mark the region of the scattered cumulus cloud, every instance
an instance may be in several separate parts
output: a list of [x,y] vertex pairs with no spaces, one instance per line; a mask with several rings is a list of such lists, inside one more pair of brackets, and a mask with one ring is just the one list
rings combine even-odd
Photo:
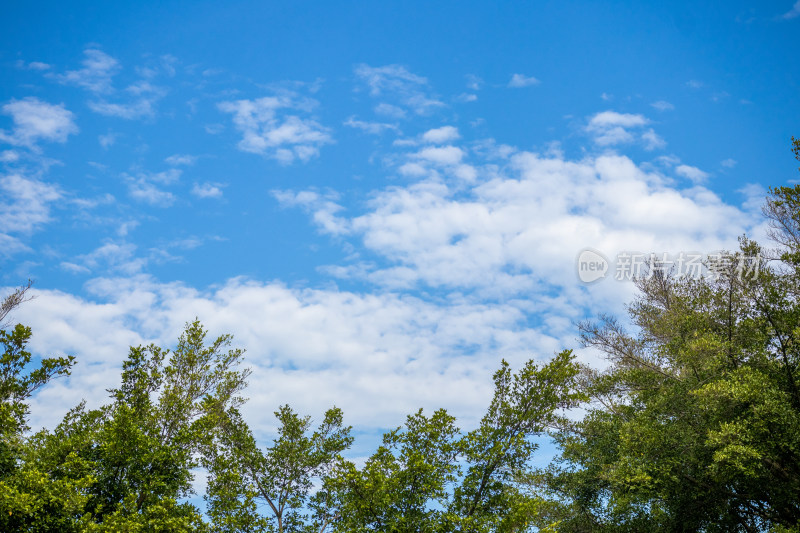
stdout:
[[789,11],[783,14],[782,17],[783,19],[788,20],[796,18],[800,15],[800,0],[798,0]]
[[722,166],[726,168],[733,168],[738,164],[737,160],[730,158],[729,158],[720,162],[721,166]]
[[473,74],[468,74],[466,77],[466,87],[473,91],[477,91],[481,89],[484,83],[484,81],[479,77]]
[[315,103],[309,99],[299,100],[291,95],[284,94],[249,100],[226,101],[218,104],[218,108],[223,112],[232,114],[235,127],[243,136],[237,145],[242,151],[264,155],[275,159],[283,164],[289,164],[297,160],[305,162],[319,154],[320,147],[333,142],[328,129],[312,118],[304,116]]
[[191,166],[195,164],[198,158],[196,156],[185,154],[175,154],[166,158],[165,162],[171,166]]
[[664,155],[657,158],[654,160],[666,167],[671,168],[681,163],[681,159],[674,155]]
[[467,103],[477,101],[478,99],[477,95],[472,93],[462,93],[455,97],[456,102]]
[[324,232],[335,235],[348,233],[349,229],[347,222],[337,214],[345,209],[338,202],[339,198],[336,193],[330,192],[323,194],[313,190],[308,190],[299,192],[279,190],[275,190],[271,193],[283,207],[300,207],[305,211],[312,214],[312,219]]
[[423,148],[415,154],[415,158],[439,165],[455,165],[461,162],[464,156],[463,150],[455,146],[450,145],[446,146],[435,146]]
[[109,133],[98,136],[98,141],[100,145],[103,149],[107,149],[115,144],[117,138],[116,134],[109,132]]
[[[324,196],[315,191],[283,192],[282,205],[302,207],[322,232],[355,240],[382,260],[373,263],[356,260],[351,264],[329,266],[328,274],[364,280],[389,289],[436,288],[475,292],[484,297],[502,297],[521,293],[543,297],[540,290],[556,287],[567,301],[576,289],[573,269],[575,253],[587,245],[612,254],[625,250],[664,251],[734,249],[738,235],[754,232],[760,214],[729,205],[701,184],[709,174],[667,155],[656,160],[692,182],[690,187],[676,188],[649,164],[637,165],[630,158],[612,153],[572,161],[556,150],[541,154],[517,151],[471,152],[470,165],[465,164],[467,153],[460,145],[429,146],[409,154],[398,170],[413,181],[403,186],[392,186],[373,193],[363,212],[348,216],[334,195]],[[616,117],[604,115],[596,123],[611,126],[641,127],[645,122],[636,116]],[[469,168],[472,179],[460,179],[454,169]],[[621,287],[608,283],[609,296]],[[585,294],[574,293],[572,299],[586,298]]]
[[408,92],[411,87],[415,87],[427,85],[427,79],[409,72],[405,67],[398,65],[389,65],[381,67],[373,67],[363,64],[356,67],[356,75],[364,81],[369,87],[371,96],[379,96],[388,92]]
[[[188,317],[198,316],[213,336],[232,332],[236,346],[247,348],[247,364],[254,371],[243,412],[253,427],[265,430],[274,426],[274,407],[289,402],[301,412],[321,413],[334,403],[343,409],[348,423],[365,428],[386,428],[387,420],[402,423],[406,414],[420,408],[433,409],[445,406],[465,424],[476,424],[493,392],[491,376],[503,357],[516,369],[533,356],[543,361],[572,341],[566,327],[553,324],[539,330],[525,326],[524,311],[512,303],[498,304],[472,303],[458,300],[442,305],[392,293],[366,294],[334,290],[293,289],[278,282],[261,282],[238,277],[208,290],[198,290],[179,283],[160,283],[141,275],[121,276],[89,281],[90,300],[53,290],[36,290],[36,298],[20,308],[17,318],[35,330],[30,349],[36,354],[67,353],[76,355],[79,363],[68,378],[56,380],[31,400],[31,426],[54,426],[70,406],[85,398],[92,409],[107,398],[106,387],[115,380],[130,345],[154,343],[172,348]],[[113,262],[123,268],[135,252],[123,243],[108,243],[85,259],[96,263]]]
[[1,152],[0,153],[0,162],[6,163],[10,163],[18,161],[20,157],[18,152],[11,150],[6,150]]
[[641,139],[643,143],[646,150],[650,150],[661,149],[665,147],[667,143],[664,139],[660,136],[651,128],[641,134]]
[[164,89],[152,85],[148,82],[140,82],[128,87],[123,94],[123,101],[110,102],[105,99],[97,100],[88,102],[89,109],[99,114],[131,120],[152,117],[156,115],[155,105],[165,94]]
[[374,109],[375,113],[381,115],[387,116],[393,118],[399,119],[403,119],[407,117],[406,111],[401,107],[383,102],[376,105]]
[[677,174],[690,180],[696,183],[701,183],[705,181],[710,175],[696,167],[684,164],[676,166],[675,170]]
[[222,185],[217,183],[211,183],[208,182],[204,183],[195,183],[191,191],[193,195],[199,198],[221,198],[223,194]]
[[651,106],[659,111],[667,111],[674,110],[674,105],[669,102],[663,100],[659,100],[650,104]]
[[664,147],[667,143],[651,128],[643,130],[650,122],[647,118],[640,114],[619,113],[611,110],[598,113],[591,117],[585,129],[598,146],[611,146],[641,142],[647,150],[651,150]]
[[[427,79],[421,76],[411,73],[404,67],[400,65],[388,65],[380,67],[372,67],[363,63],[355,68],[356,77],[369,88],[369,92],[372,97],[392,100],[392,102],[382,102],[378,105],[391,106],[396,109],[385,107],[376,107],[377,113],[398,118],[408,110],[418,115],[427,115],[436,109],[446,105],[430,92]],[[386,112],[391,109],[392,113]]]
[[526,76],[522,74],[515,73],[512,76],[508,84],[508,87],[513,88],[521,88],[533,86],[539,84],[540,82],[537,78],[530,76]]
[[50,213],[51,205],[62,198],[62,193],[59,188],[36,179],[28,178],[18,174],[9,174],[0,177],[0,189],[3,193],[0,202],[0,232],[29,234],[51,220]]
[[53,67],[48,64],[41,62],[35,61],[27,63],[23,60],[19,60],[15,63],[17,67],[23,69],[38,71],[42,72],[47,71]]
[[102,51],[98,49],[91,48],[84,51],[84,58],[81,69],[68,71],[63,74],[53,76],[59,81],[65,84],[78,86],[95,93],[108,93],[112,91],[112,79],[119,69],[119,64],[117,60]]
[[22,237],[27,236],[38,230],[43,226],[52,221],[51,212],[52,206],[63,198],[63,192],[57,187],[34,178],[30,178],[15,173],[0,176],[0,256],[8,258],[18,253],[24,252],[29,250],[28,246],[23,242]]
[[128,186],[129,195],[136,200],[153,206],[162,207],[168,207],[173,204],[176,198],[174,194],[163,188],[177,182],[182,174],[181,170],[173,168],[169,170],[157,173],[153,173],[141,172],[134,175],[125,174],[123,177]]
[[359,129],[371,135],[379,135],[386,131],[393,131],[397,133],[401,133],[397,125],[389,123],[373,122],[357,120],[356,118],[351,116],[343,124],[349,127]]
[[443,127],[432,129],[425,132],[422,136],[422,141],[435,144],[441,144],[453,141],[459,139],[460,135],[457,128],[450,126],[443,126]]
[[62,269],[73,274],[87,274],[100,269],[107,272],[126,275],[134,275],[140,273],[147,262],[147,258],[137,257],[137,247],[131,243],[123,242],[106,242],[91,252],[77,256],[70,261],[62,261],[60,265]]
[[74,115],[61,104],[55,105],[44,102],[34,97],[28,97],[21,100],[13,100],[2,106],[2,113],[11,116],[14,126],[11,132],[0,130],[0,142],[32,148],[36,148],[36,142],[42,140],[61,143],[65,142],[70,134],[76,134],[78,129],[74,121]]

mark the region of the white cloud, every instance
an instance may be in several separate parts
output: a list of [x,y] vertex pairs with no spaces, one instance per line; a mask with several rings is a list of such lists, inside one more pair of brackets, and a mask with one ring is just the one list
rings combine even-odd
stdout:
[[68,71],[62,75],[55,75],[56,79],[65,84],[74,85],[82,87],[96,93],[108,93],[112,91],[112,79],[114,75],[120,69],[117,60],[100,50],[96,49],[88,49],[84,51],[83,69]]
[[612,111],[606,111],[595,114],[590,120],[588,127],[600,129],[619,126],[627,128],[643,126],[650,123],[645,117],[639,114],[632,114],[620,113]]
[[688,80],[685,85],[690,88],[695,89],[699,89],[705,86],[705,85],[702,81],[694,80]]
[[651,150],[664,148],[666,145],[666,141],[661,137],[651,128],[641,134],[641,139],[643,142],[646,150]]
[[664,155],[656,158],[655,160],[666,167],[670,168],[680,164],[680,158],[674,155]]
[[175,154],[166,158],[165,161],[168,164],[172,166],[191,166],[195,164],[198,158],[196,156],[185,154]]
[[446,146],[428,147],[422,149],[415,154],[415,157],[424,161],[440,165],[455,165],[461,162],[464,156],[464,152],[460,148],[450,145]]
[[221,111],[233,114],[234,125],[244,135],[238,145],[242,151],[266,155],[275,159],[284,164],[289,164],[298,159],[305,162],[318,155],[320,147],[333,142],[328,130],[313,119],[286,113],[286,110],[306,111],[316,103],[308,99],[299,100],[292,95],[285,94],[249,100],[243,100],[223,102],[217,105]]
[[116,143],[117,135],[113,133],[109,133],[98,136],[98,141],[100,145],[103,149],[107,149]]
[[355,68],[356,75],[364,81],[369,87],[372,96],[378,96],[387,92],[408,92],[410,87],[422,86],[427,85],[427,79],[423,77],[410,73],[406,68],[399,65],[389,65],[381,67],[372,67],[362,64]]
[[222,185],[217,183],[194,183],[191,193],[199,198],[221,198],[223,194],[222,188],[221,190]]
[[390,130],[400,133],[398,126],[394,124],[386,123],[371,122],[356,120],[355,117],[349,117],[343,124],[347,126],[361,130],[372,135],[379,135],[385,131]]
[[35,143],[40,140],[64,143],[70,134],[76,134],[78,129],[74,122],[74,115],[61,104],[54,105],[41,101],[33,96],[20,100],[13,100],[2,107],[3,114],[11,115],[15,128],[9,133],[0,129],[0,142],[35,148]]
[[156,102],[165,95],[165,90],[152,86],[146,83],[140,83],[127,88],[126,92],[134,97],[129,102],[109,102],[105,100],[89,101],[88,105],[91,110],[99,114],[107,116],[112,116],[129,120],[154,117],[156,113],[155,108]]
[[709,176],[709,174],[699,169],[699,168],[683,164],[677,166],[675,170],[677,174],[690,180],[696,183],[701,183],[705,181]]
[[[503,357],[517,368],[530,357],[545,359],[572,341],[563,326],[540,331],[525,326],[524,313],[513,304],[487,305],[454,300],[444,305],[428,303],[415,298],[393,294],[368,295],[336,290],[291,289],[281,284],[233,279],[216,288],[202,292],[177,283],[163,284],[138,276],[126,278],[100,279],[89,283],[92,301],[56,291],[36,290],[36,298],[21,308],[15,318],[34,329],[31,347],[36,354],[74,354],[79,361],[69,379],[55,380],[33,398],[31,424],[33,428],[57,423],[67,409],[85,398],[91,408],[107,400],[107,388],[118,382],[121,364],[129,345],[156,343],[172,347],[185,322],[199,316],[213,336],[232,332],[236,346],[247,348],[245,364],[253,369],[244,415],[258,434],[274,427],[273,410],[286,402],[302,412],[318,413],[334,404],[343,409],[346,422],[368,430],[401,423],[405,415],[422,407],[429,409],[445,407],[465,424],[475,423],[492,396],[491,375]],[[109,247],[104,253],[126,255]]]
[[422,140],[427,143],[440,144],[451,142],[460,138],[460,135],[457,128],[450,126],[443,126],[443,127],[432,129],[425,132],[422,136]]
[[[696,183],[686,189],[670,188],[662,175],[637,166],[629,158],[612,154],[573,161],[554,151],[547,155],[516,151],[492,154],[491,164],[463,165],[464,151],[455,146],[429,148],[408,155],[412,160],[401,164],[399,171],[407,177],[419,180],[404,187],[394,186],[374,193],[364,213],[349,217],[336,210],[335,225],[316,223],[325,232],[359,238],[362,245],[384,260],[379,264],[357,264],[330,269],[333,274],[363,279],[388,287],[445,287],[451,290],[476,291],[483,295],[535,294],[544,287],[555,287],[578,298],[574,269],[575,254],[587,245],[613,255],[623,250],[662,251],[735,249],[737,236],[753,229],[758,212],[740,211]],[[469,179],[460,179],[456,172],[434,173],[429,166],[469,170]],[[606,116],[606,123],[641,124],[639,118]],[[317,196],[311,196],[303,208],[317,216]],[[598,291],[619,291],[619,284],[611,281]],[[687,174],[695,167],[682,166],[675,172]],[[701,178],[700,169],[693,169],[691,176]]]
[[660,100],[649,104],[654,108],[660,111],[665,111],[674,110],[674,105],[669,102],[662,100]]
[[[19,239],[1,232],[0,233],[0,257],[9,258],[19,253],[25,252],[29,252],[30,248],[20,241]],[[5,291],[4,294],[8,294],[12,291]]]
[[369,87],[370,95],[376,97],[395,99],[395,103],[383,102],[376,108],[376,112],[397,118],[402,118],[401,115],[405,115],[405,109],[408,109],[419,115],[426,115],[438,108],[446,106],[438,98],[429,91],[427,78],[409,72],[405,67],[398,65],[388,65],[380,67],[372,67],[362,63],[355,68],[355,73],[358,78]]
[[175,202],[175,195],[159,186],[172,185],[178,181],[182,173],[179,169],[173,168],[169,170],[157,173],[153,173],[141,172],[133,176],[125,174],[123,176],[128,186],[129,195],[136,200],[155,206],[162,207],[169,207]]
[[522,74],[515,73],[512,76],[508,84],[508,88],[521,88],[533,86],[539,84],[540,82],[537,78],[530,76],[526,76]]
[[478,96],[472,93],[463,93],[455,97],[455,101],[465,103],[473,102],[478,100]]
[[725,167],[726,168],[734,168],[737,164],[738,163],[735,159],[729,158],[720,162],[721,166]]
[[398,119],[406,118],[407,114],[403,109],[397,106],[391,104],[385,103],[380,103],[375,106],[374,110],[376,114],[382,115]]
[[130,275],[138,274],[147,263],[147,259],[136,256],[136,246],[130,243],[124,243],[106,242],[88,254],[76,256],[72,261],[63,261],[60,265],[62,269],[74,274],[86,274],[99,269],[117,274]]
[[6,163],[10,163],[18,161],[20,157],[18,152],[11,150],[6,150],[1,152],[0,153],[0,162]]
[[788,20],[793,19],[800,16],[800,0],[798,0],[789,11],[782,15],[782,18]]
[[155,206],[164,207],[168,207],[174,203],[175,197],[172,193],[164,190],[154,184],[138,178],[133,178],[128,181],[129,195],[136,200]]
[[0,232],[7,233],[31,233],[51,220],[50,213],[51,204],[62,198],[62,193],[57,187],[35,179],[26,178],[18,174],[0,176],[0,189],[3,193],[0,205]]
[[466,77],[467,82],[466,87],[471,90],[476,91],[480,90],[484,82],[481,78],[477,76],[469,73]]
[[46,71],[52,68],[51,65],[41,62],[35,61],[27,63],[21,60],[16,63],[19,68],[23,68],[31,70],[42,71]]
[[641,142],[647,150],[665,147],[666,143],[653,129],[641,130],[651,122],[641,114],[619,113],[611,110],[598,113],[591,117],[585,129],[588,134],[592,136],[594,142],[600,146],[611,146]]
[[0,256],[8,258],[31,249],[21,241],[19,235],[28,235],[38,230],[52,220],[51,213],[51,206],[64,197],[59,187],[35,179],[27,178],[19,174],[9,174],[0,176]]
[[329,234],[346,234],[349,230],[348,222],[337,214],[345,209],[338,202],[338,196],[334,193],[321,194],[316,191],[309,190],[297,192],[291,191],[275,190],[271,192],[283,207],[301,207],[307,212],[312,214],[313,221],[324,231]]

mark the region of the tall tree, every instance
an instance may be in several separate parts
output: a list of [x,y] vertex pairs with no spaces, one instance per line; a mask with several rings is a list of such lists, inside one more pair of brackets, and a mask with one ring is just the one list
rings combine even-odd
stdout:
[[[336,511],[329,504],[326,491],[313,491],[315,482],[322,483],[342,459],[340,454],[351,445],[350,427],[345,427],[341,410],[335,407],[327,411],[319,427],[311,434],[311,418],[300,416],[285,404],[275,414],[279,422],[278,435],[270,447],[263,450],[258,446],[249,428],[236,409],[220,410],[214,439],[206,449],[206,465],[210,474],[206,498],[214,531],[227,532],[269,531],[278,533],[307,531],[316,533],[324,531],[336,517]],[[259,502],[267,514],[259,513]]]
[[[74,362],[73,356],[44,358],[34,363],[27,346],[31,336],[31,329],[18,324],[13,329],[0,329],[0,344],[2,348],[0,359],[0,530],[5,531],[33,530],[34,524],[40,530],[69,531],[74,521],[72,517],[80,512],[85,501],[78,492],[78,488],[85,485],[89,480],[83,479],[62,483],[54,482],[47,472],[42,470],[32,454],[25,434],[29,429],[27,422],[29,411],[28,400],[34,393],[56,377],[69,375]],[[4,322],[12,311],[27,299],[26,294],[30,286],[30,282],[4,298],[0,306],[0,323]]]
[[437,410],[429,419],[421,411],[407,418],[406,426],[385,434],[383,443],[360,470],[350,462],[344,465],[336,477],[331,477],[327,488],[338,498],[339,518],[335,523],[336,531],[455,532],[525,531],[542,502],[525,490],[520,480],[531,467],[530,460],[537,447],[530,439],[541,434],[550,426],[565,424],[559,410],[574,406],[584,395],[575,389],[578,370],[570,351],[565,351],[541,367],[530,361],[515,374],[504,361],[494,377],[495,392],[491,403],[478,428],[463,434],[455,425],[455,419],[443,410]]
[[[133,347],[124,363],[120,387],[109,390],[113,402],[99,409],[86,410],[83,403],[71,411],[53,432],[45,430],[20,441],[19,452],[12,463],[17,473],[0,481],[0,523],[5,531],[204,531],[207,527],[198,508],[180,500],[191,494],[192,470],[199,465],[199,455],[213,428],[214,410],[219,406],[230,409],[243,403],[240,394],[249,371],[236,369],[242,358],[242,350],[228,349],[231,336],[222,336],[207,344],[205,329],[196,321],[187,325],[173,353],[156,346]],[[11,380],[13,390],[31,391],[31,384],[43,384],[54,371],[71,362],[67,360],[43,360],[41,369],[30,374],[33,378]],[[7,359],[27,361],[30,356],[22,348],[30,332],[19,326],[6,351]]]
[[800,186],[771,189],[764,211],[771,223],[778,250],[769,251],[742,237],[740,251],[708,264],[718,276],[695,279],[676,278],[659,271],[637,283],[641,293],[629,310],[636,332],[631,334],[614,319],[606,316],[597,324],[582,324],[584,343],[606,354],[610,365],[603,372],[584,367],[584,390],[592,399],[585,418],[568,425],[556,435],[563,451],[561,459],[538,478],[540,490],[551,496],[550,508],[540,524],[558,524],[561,531],[783,531],[800,528],[800,283]]

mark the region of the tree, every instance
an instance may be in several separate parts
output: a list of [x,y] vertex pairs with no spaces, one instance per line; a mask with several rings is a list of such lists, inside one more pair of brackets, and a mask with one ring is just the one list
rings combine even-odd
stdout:
[[89,489],[88,507],[96,521],[112,529],[151,529],[153,519],[167,530],[180,531],[201,528],[202,521],[196,507],[178,500],[191,494],[192,469],[199,466],[199,456],[213,426],[212,406],[235,407],[244,401],[238,394],[244,389],[249,371],[236,369],[242,358],[242,349],[226,349],[231,343],[230,335],[223,335],[206,345],[207,331],[196,320],[187,325],[173,353],[154,345],[132,348],[123,366],[121,386],[110,390],[113,403],[101,409],[76,416],[82,425],[96,419],[96,424],[88,424],[93,438],[84,456],[92,462],[92,474],[97,480]]
[[[638,280],[640,295],[630,307],[630,317],[638,332],[630,334],[615,319],[604,316],[598,324],[585,323],[581,327],[583,342],[607,355],[610,365],[604,372],[583,367],[583,389],[591,399],[586,417],[565,427],[555,435],[563,451],[560,460],[534,479],[541,493],[552,499],[540,525],[557,523],[560,531],[630,531],[653,530],[686,531],[783,531],[800,529],[800,318],[800,186],[771,189],[764,211],[771,223],[778,250],[773,253],[742,237],[740,251],[709,265],[719,278],[681,279],[656,271],[652,277]],[[742,275],[743,271],[758,272],[757,276]]]
[[[226,350],[231,341],[230,336],[222,336],[206,345],[206,330],[196,321],[187,325],[173,353],[156,346],[132,347],[123,367],[120,387],[109,390],[113,402],[99,409],[86,410],[83,403],[71,411],[54,431],[43,430],[20,442],[15,473],[0,485],[0,525],[4,531],[20,530],[41,531],[202,531],[208,529],[200,513],[193,505],[179,501],[191,493],[192,469],[199,465],[199,455],[211,432],[215,407],[234,408],[244,401],[238,395],[244,387],[248,371],[235,369],[242,359],[242,350]],[[43,383],[57,366],[45,359],[40,374],[32,373],[32,383]],[[22,353],[18,334],[7,353]],[[29,330],[19,327],[15,331],[29,335]],[[31,390],[18,384],[16,389]]]
[[[344,427],[341,409],[334,408],[328,410],[317,430],[310,434],[311,420],[309,416],[301,417],[285,404],[275,414],[279,422],[278,435],[271,446],[263,451],[258,446],[249,428],[236,409],[220,410],[215,439],[206,450],[206,465],[210,474],[206,498],[215,531],[323,532],[336,516],[329,507],[325,490],[311,494],[315,480],[325,480],[335,466],[342,461],[341,453],[351,445],[350,427]],[[258,501],[266,504],[267,517],[258,513]]]
[[[56,483],[42,470],[31,455],[25,434],[28,429],[27,420],[29,412],[28,400],[34,393],[54,378],[68,375],[74,363],[74,356],[42,358],[38,363],[32,366],[32,354],[26,349],[32,333],[30,329],[18,324],[10,330],[0,329],[0,343],[3,349],[0,359],[0,531],[28,530],[35,523],[40,530],[67,531],[73,521],[71,517],[81,509],[83,501],[77,491],[87,480],[79,479],[72,483]],[[27,299],[25,294],[31,286],[29,282],[4,299],[0,307],[0,322],[6,319],[13,310]]]
[[408,417],[404,428],[398,428],[384,435],[383,443],[360,470],[351,463],[345,463],[336,476],[330,479],[326,488],[338,498],[339,518],[335,523],[335,531],[462,532],[524,531],[538,511],[541,501],[527,492],[521,481],[530,467],[530,460],[537,447],[530,439],[542,434],[548,427],[565,423],[558,410],[574,406],[584,396],[576,390],[577,367],[570,351],[564,351],[541,368],[531,360],[515,375],[504,360],[494,377],[495,391],[493,399],[478,428],[464,434],[455,426],[455,419],[443,410],[437,410],[429,419],[420,411]]
[[31,299],[27,294],[33,284],[32,280],[28,280],[28,282],[17,288],[10,294],[5,297],[0,304],[0,328],[4,328],[8,326],[4,321],[9,314],[16,308],[23,303]]

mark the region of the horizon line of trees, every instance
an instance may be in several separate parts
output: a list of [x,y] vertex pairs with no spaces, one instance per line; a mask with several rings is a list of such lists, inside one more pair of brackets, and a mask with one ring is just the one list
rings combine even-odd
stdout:
[[[495,392],[477,428],[464,432],[445,409],[410,414],[403,425],[385,433],[375,452],[360,465],[344,458],[354,439],[341,410],[332,406],[317,425],[285,404],[277,409],[278,431],[271,443],[259,443],[241,413],[248,375],[242,350],[232,349],[229,334],[211,340],[198,320],[187,324],[173,351],[153,345],[132,347],[122,366],[120,386],[109,389],[108,403],[94,410],[82,403],[69,411],[57,427],[30,434],[28,399],[51,380],[71,373],[75,357],[49,357],[34,362],[28,350],[31,328],[5,325],[10,313],[27,299],[28,283],[2,301],[0,315],[0,531],[51,532],[149,531],[180,532],[520,532],[524,531],[603,532],[800,532],[800,186],[771,188],[763,210],[771,226],[772,249],[742,236],[739,249],[714,263],[715,279],[678,277],[660,268],[637,280],[639,294],[629,307],[633,332],[609,315],[579,325],[582,343],[600,350],[609,363],[602,371],[578,362],[568,349],[541,366],[531,360],[514,372],[504,360],[493,376]],[[544,468],[532,465],[540,436],[553,437],[560,454]],[[193,469],[208,471],[204,513],[185,499],[192,495]],[[758,276],[741,277],[736,264],[746,260]],[[800,140],[792,138],[792,151],[800,161]]]

